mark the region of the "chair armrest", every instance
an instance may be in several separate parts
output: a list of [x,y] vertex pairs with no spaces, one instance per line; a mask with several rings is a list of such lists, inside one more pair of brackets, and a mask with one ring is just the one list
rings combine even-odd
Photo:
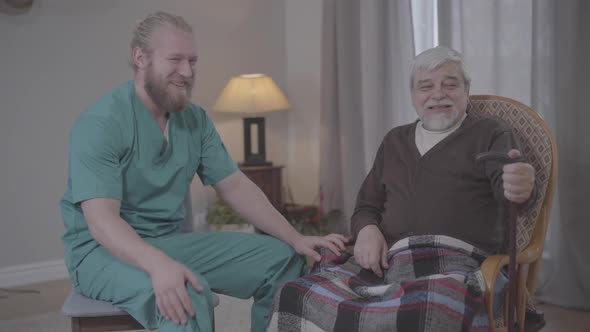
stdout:
[[[505,266],[507,266],[509,262],[509,255],[494,255],[486,258],[482,264],[481,269],[484,279],[486,289],[485,292],[485,299],[489,317],[492,322],[494,321],[494,314],[493,310],[494,306],[494,298],[496,282],[499,274]],[[542,251],[538,248],[534,246],[529,246],[515,257],[517,265],[526,266],[536,261],[541,257]],[[524,269],[521,274],[529,269]],[[521,293],[522,289],[518,291]]]
[[[488,291],[493,291],[495,286],[495,282],[502,268],[508,265],[509,259],[509,255],[494,255],[486,258],[482,264],[481,268],[486,284],[486,296],[488,296]],[[541,256],[542,252],[540,248],[529,246],[516,256],[516,264],[530,264],[538,260]]]

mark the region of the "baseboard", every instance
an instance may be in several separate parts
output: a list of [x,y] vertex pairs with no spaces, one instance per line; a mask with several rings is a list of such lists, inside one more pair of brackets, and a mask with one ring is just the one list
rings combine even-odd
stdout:
[[68,278],[67,270],[63,259],[48,261],[0,268],[0,288],[8,288],[56,280]]

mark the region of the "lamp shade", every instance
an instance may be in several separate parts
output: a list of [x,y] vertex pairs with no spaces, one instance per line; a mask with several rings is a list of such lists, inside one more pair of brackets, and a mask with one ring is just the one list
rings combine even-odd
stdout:
[[213,107],[214,110],[221,112],[250,113],[254,114],[288,109],[290,106],[285,95],[270,76],[262,74],[246,74],[233,77],[230,80],[222,91]]

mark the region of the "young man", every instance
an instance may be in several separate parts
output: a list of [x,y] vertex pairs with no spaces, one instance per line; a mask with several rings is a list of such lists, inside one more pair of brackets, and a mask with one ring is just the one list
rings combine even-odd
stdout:
[[[264,331],[273,292],[283,283],[302,274],[305,267],[304,254],[320,259],[314,248],[322,246],[338,251],[344,248],[345,237],[333,234],[323,237],[313,237],[300,235],[272,206],[258,187],[239,171],[227,152],[210,120],[202,109],[190,102],[198,56],[192,29],[181,17],[159,12],[149,16],[136,26],[131,44],[131,60],[135,74],[134,80],[118,86],[82,114],[71,131],[68,188],[60,204],[66,229],[64,240],[67,266],[76,288],[87,297],[108,301],[128,312],[145,327],[162,331],[211,331],[211,290],[241,298],[254,297],[251,331]],[[203,233],[181,234],[178,229],[184,218],[183,201],[196,172],[205,185],[212,185],[224,201],[259,229],[273,236],[231,233]]]

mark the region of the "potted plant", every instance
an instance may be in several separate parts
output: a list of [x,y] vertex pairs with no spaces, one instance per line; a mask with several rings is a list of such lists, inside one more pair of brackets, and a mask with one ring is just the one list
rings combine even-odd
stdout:
[[320,207],[313,205],[286,204],[284,208],[284,214],[286,218],[293,226],[299,232],[306,235],[325,235],[329,233],[329,226],[336,224],[342,219],[342,212],[338,209],[332,209],[325,214]]
[[230,231],[253,232],[253,227],[244,219],[240,216],[230,207],[218,198],[208,210],[207,215],[207,223],[217,231]]

